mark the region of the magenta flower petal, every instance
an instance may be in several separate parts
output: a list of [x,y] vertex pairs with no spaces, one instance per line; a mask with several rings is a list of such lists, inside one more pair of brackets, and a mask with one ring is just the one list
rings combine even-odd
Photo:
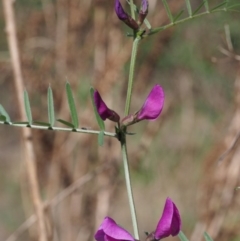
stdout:
[[140,110],[137,114],[137,119],[138,121],[146,119],[147,120],[155,120],[160,114],[163,108],[164,102],[164,93],[163,88],[159,85],[155,85],[149,94],[144,104]]
[[134,237],[127,231],[118,225],[117,225],[115,221],[109,217],[106,217],[103,221],[96,233],[95,235],[95,239],[98,241],[135,241]]
[[102,99],[98,91],[95,90],[94,93],[94,102],[97,109],[98,113],[102,119],[103,120],[109,119],[115,122],[119,122],[120,117],[119,116],[116,112],[108,108],[104,101]]
[[163,212],[162,216],[158,223],[157,227],[154,233],[154,236],[156,240],[159,240],[166,237],[171,236],[169,235],[175,236],[180,232],[181,226],[181,220],[179,212],[176,206],[172,201],[170,198],[167,198]]
[[94,94],[94,101],[98,112],[100,116],[103,120],[105,120],[112,115],[112,114],[111,110],[107,107],[105,103],[102,99],[98,91],[95,91]]

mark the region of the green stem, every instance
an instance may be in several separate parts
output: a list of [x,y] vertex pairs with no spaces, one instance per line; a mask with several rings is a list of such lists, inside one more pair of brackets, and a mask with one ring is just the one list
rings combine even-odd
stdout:
[[129,75],[128,85],[127,94],[125,108],[125,115],[126,117],[129,113],[131,100],[133,84],[134,73],[135,65],[137,54],[138,45],[141,38],[140,36],[137,36],[134,41],[132,50],[130,66]]
[[128,197],[130,208],[131,215],[135,239],[139,240],[139,234],[137,222],[136,213],[134,202],[134,200],[132,191],[130,175],[129,171],[128,162],[127,148],[126,143],[126,137],[124,133],[123,132],[123,136],[121,140],[121,146],[123,161],[125,177],[127,190]]
[[135,16],[134,5],[133,0],[130,0],[130,6],[131,12],[131,16],[135,21]]
[[[53,127],[38,125],[33,124],[33,125],[26,124],[22,124],[9,122],[5,123],[7,122],[0,121],[0,124],[13,126],[18,127],[22,127],[26,128],[26,127],[34,129],[48,130],[53,131],[63,131],[88,134],[93,134],[97,135],[101,132],[100,131],[84,129],[65,128],[59,127]],[[103,131],[105,136],[114,137],[116,138],[117,137],[116,133],[108,132]]]

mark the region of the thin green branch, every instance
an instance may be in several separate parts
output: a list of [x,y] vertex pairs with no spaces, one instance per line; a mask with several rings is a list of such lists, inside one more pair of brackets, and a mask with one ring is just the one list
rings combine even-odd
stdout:
[[[87,134],[94,134],[98,135],[100,132],[100,131],[84,129],[63,128],[61,127],[52,127],[48,126],[38,125],[32,124],[34,125],[24,124],[14,123],[10,122],[6,122],[0,121],[0,124],[8,125],[16,127],[26,127],[34,129],[48,130],[55,131],[60,131],[73,132]],[[106,136],[113,137],[117,138],[117,137],[116,133],[108,132],[104,132],[105,137]]]
[[131,12],[131,16],[135,21],[135,13],[133,0],[130,0],[130,6]]
[[134,233],[134,236],[136,240],[139,240],[139,234],[137,220],[135,207],[133,195],[132,190],[130,175],[128,164],[128,158],[127,151],[126,140],[125,133],[121,141],[121,146],[122,154],[124,169],[126,185],[128,197],[130,208],[130,210],[132,221]]
[[137,36],[133,43],[133,47],[132,50],[130,66],[129,75],[128,85],[126,101],[125,108],[125,116],[127,116],[129,114],[131,99],[132,94],[133,82],[134,75],[135,65],[137,54],[138,45],[141,38],[140,36]]
[[[191,20],[208,14],[224,11],[226,11],[225,8],[223,9],[217,9],[209,12],[205,12],[197,14],[193,16],[182,19],[179,20],[172,23],[166,24],[168,25],[163,26],[153,29],[149,32],[148,33],[143,35],[142,37],[144,38],[157,33],[174,26],[185,22],[189,20]],[[233,10],[229,10],[227,11],[231,11]]]

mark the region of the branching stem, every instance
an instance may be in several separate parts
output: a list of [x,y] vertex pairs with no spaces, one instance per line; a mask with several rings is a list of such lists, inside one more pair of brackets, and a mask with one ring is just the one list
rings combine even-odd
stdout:
[[[61,127],[53,127],[38,125],[33,125],[29,126],[28,124],[23,124],[11,123],[13,122],[6,123],[2,121],[0,121],[0,124],[11,125],[11,126],[20,127],[26,127],[34,129],[48,130],[53,131],[61,131],[74,132],[88,134],[94,134],[98,135],[100,132],[100,131],[84,129],[65,128]],[[108,132],[104,132],[105,137],[106,136],[113,137],[117,137],[116,133]]]
[[148,33],[144,35],[143,36],[143,37],[147,37],[151,35],[155,34],[162,31],[179,24],[186,22],[186,21],[194,19],[205,15],[218,12],[225,11],[225,9],[215,9],[217,10],[209,11],[211,12],[207,11],[202,13],[196,14],[192,16],[182,19],[181,19],[177,21],[175,21],[164,26],[155,28],[153,29]]

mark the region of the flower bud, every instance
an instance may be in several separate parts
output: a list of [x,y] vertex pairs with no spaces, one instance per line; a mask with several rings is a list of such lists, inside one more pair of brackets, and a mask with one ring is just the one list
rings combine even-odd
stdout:
[[139,13],[139,15],[138,24],[141,25],[146,17],[148,13],[148,0],[142,0],[141,9]]
[[125,12],[119,0],[115,0],[115,11],[119,19],[121,20],[127,25],[134,30],[138,30],[139,26],[135,20],[129,15]]

